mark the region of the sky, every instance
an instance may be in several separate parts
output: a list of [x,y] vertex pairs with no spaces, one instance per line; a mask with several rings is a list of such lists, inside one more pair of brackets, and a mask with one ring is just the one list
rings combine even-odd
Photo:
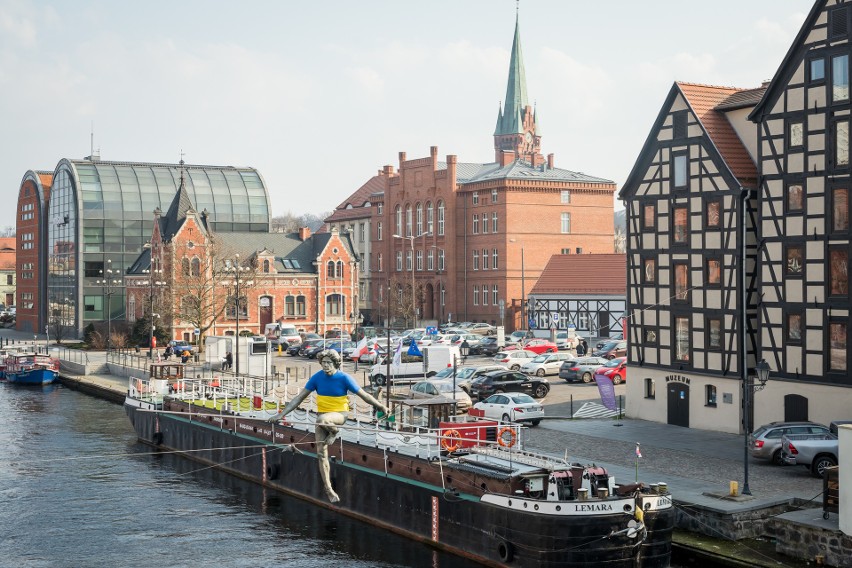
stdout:
[[[516,0],[315,0],[177,1],[146,0],[142,2],[0,0],[0,189],[11,205],[0,209],[0,228],[14,226],[17,191],[27,170],[54,170],[60,159],[88,157],[93,146],[103,160],[178,163],[182,152],[187,163],[256,167],[270,192],[273,215],[330,212],[386,164],[398,168],[400,151],[410,159],[426,157],[435,145],[442,160],[450,153],[463,162],[493,162],[493,135],[499,103],[504,99],[517,6]],[[674,81],[752,88],[773,77],[813,4],[812,0],[661,0],[593,2],[582,0],[520,0],[518,11],[529,102],[536,105],[544,154],[555,153],[555,166],[624,183]]]

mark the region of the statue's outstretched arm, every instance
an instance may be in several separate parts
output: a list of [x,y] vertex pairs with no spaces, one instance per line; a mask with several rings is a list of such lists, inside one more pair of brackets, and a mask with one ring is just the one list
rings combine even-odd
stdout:
[[360,389],[356,394],[363,400],[377,409],[387,414],[389,413],[388,408],[374,397],[368,393],[364,389]]
[[294,410],[310,395],[311,391],[303,389],[279,412],[266,420],[273,423],[278,421]]

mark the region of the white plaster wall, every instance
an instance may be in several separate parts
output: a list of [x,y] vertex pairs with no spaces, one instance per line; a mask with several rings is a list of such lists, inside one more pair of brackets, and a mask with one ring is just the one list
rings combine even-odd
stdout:
[[852,425],[841,425],[839,428],[839,443],[840,489],[839,512],[839,527],[840,531],[847,535],[852,535],[852,475],[849,474],[852,472]]
[[784,420],[784,396],[788,394],[797,394],[808,398],[808,419],[827,425],[834,420],[852,420],[852,388],[823,385],[816,385],[803,382],[797,383],[774,380],[771,373],[765,389],[754,394],[754,423],[755,427],[774,421]]

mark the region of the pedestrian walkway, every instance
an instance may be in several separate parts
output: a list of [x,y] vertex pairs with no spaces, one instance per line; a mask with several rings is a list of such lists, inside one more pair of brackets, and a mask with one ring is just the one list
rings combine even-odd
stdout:
[[619,415],[619,411],[610,409],[601,404],[592,402],[585,402],[580,408],[580,409],[573,414],[573,418],[614,418]]

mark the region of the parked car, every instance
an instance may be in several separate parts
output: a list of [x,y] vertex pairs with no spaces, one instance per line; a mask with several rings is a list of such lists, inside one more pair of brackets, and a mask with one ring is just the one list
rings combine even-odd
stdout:
[[558,346],[553,342],[547,339],[534,338],[528,340],[524,343],[522,348],[525,350],[534,352],[538,354],[547,353],[556,353],[558,350]]
[[483,400],[494,394],[506,392],[522,392],[538,398],[544,398],[548,393],[551,387],[545,377],[532,377],[518,371],[505,370],[507,371],[496,371],[489,373],[480,379],[471,384],[472,397]]
[[338,352],[342,357],[347,349],[353,349],[356,345],[354,341],[348,340],[344,340],[336,339],[331,341],[327,340],[325,348],[334,350]]
[[470,333],[482,335],[492,335],[496,334],[496,327],[492,325],[485,323],[474,323],[464,329]]
[[573,331],[569,337],[569,331],[561,331],[556,333],[556,340],[557,348],[561,351],[575,349],[578,343],[579,338]]
[[[488,365],[479,367],[465,367],[457,368],[455,380],[457,385],[470,395],[471,383],[491,372],[504,370],[506,368],[496,365]],[[447,380],[452,383],[454,370],[451,366],[438,372],[431,380]]]
[[558,376],[568,382],[574,382],[582,380],[585,383],[592,383],[594,372],[600,367],[606,364],[608,360],[601,357],[573,357],[561,364]]
[[838,464],[839,446],[838,437],[830,433],[822,434],[785,434],[782,439],[782,461],[788,465],[801,465],[807,467],[815,477],[824,477],[825,470]]
[[526,339],[531,339],[533,336],[531,332],[527,330],[516,330],[509,335],[505,337],[506,344],[515,344],[523,342]]
[[777,421],[759,427],[749,435],[748,444],[752,458],[769,460],[776,465],[783,465],[782,450],[782,439],[785,434],[823,434],[831,432],[829,428],[821,424],[808,421],[793,421],[789,422]]
[[478,344],[472,345],[469,354],[474,355],[488,355],[493,356],[502,349],[497,342],[497,338],[493,336],[481,338]]
[[606,343],[599,349],[592,353],[593,356],[603,357],[609,359],[625,356],[627,355],[627,342],[622,340],[623,341],[611,341]]
[[540,377],[547,375],[551,375],[558,374],[562,363],[573,356],[568,353],[546,353],[538,356],[529,361],[522,364],[520,370],[528,374],[533,374]]
[[482,401],[475,404],[474,408],[482,412],[484,417],[505,422],[529,422],[533,426],[537,426],[545,415],[543,407],[527,394],[520,393],[495,394]]
[[469,350],[468,354],[473,354],[475,348],[486,338],[480,335],[468,333],[463,334],[455,334],[450,336],[452,345],[460,346],[465,341],[467,342]]
[[595,370],[595,378],[597,381],[597,376],[604,376],[609,378],[615,386],[627,380],[626,379],[627,373],[627,357],[618,357],[608,361],[606,364]]
[[429,399],[442,396],[448,399],[455,399],[458,413],[467,412],[472,405],[472,401],[468,393],[456,385],[455,390],[452,381],[434,379],[415,383],[410,390],[409,397],[416,399]]
[[298,352],[299,356],[311,358],[310,352],[313,352],[314,356],[318,350],[316,349],[322,350],[324,343],[324,339],[312,339],[302,343]]
[[604,338],[597,342],[595,346],[595,350],[601,350],[606,344],[611,342],[623,340],[622,334],[618,334],[611,337]]
[[338,328],[334,328],[325,332],[325,339],[338,339],[351,340],[351,337],[349,333],[344,331]]
[[188,342],[184,340],[173,340],[168,343],[172,348],[174,355],[179,357],[184,351],[189,352],[191,355],[193,351],[193,346]]
[[494,363],[502,366],[511,370],[519,370],[522,365],[528,360],[533,358],[538,355],[532,351],[518,350],[506,351],[497,352],[493,358]]

